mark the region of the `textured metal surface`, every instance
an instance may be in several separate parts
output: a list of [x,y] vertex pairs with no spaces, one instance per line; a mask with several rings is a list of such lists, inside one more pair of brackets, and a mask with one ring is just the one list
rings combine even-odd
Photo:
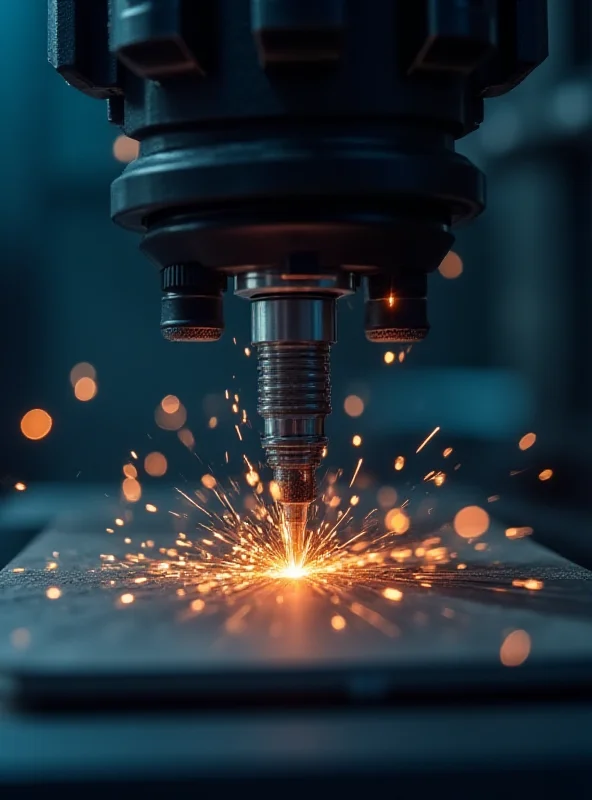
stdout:
[[226,279],[222,276],[204,269],[197,264],[169,265],[161,271],[161,287],[163,294],[161,302],[161,330],[164,338],[170,341],[216,341],[222,336],[224,329],[224,319],[222,294],[226,285]]
[[192,341],[211,342],[218,341],[222,335],[224,329],[187,326],[182,327],[176,326],[167,326],[160,329],[165,340],[178,342],[183,341]]
[[330,380],[329,343],[320,341],[312,343],[268,342],[258,346],[259,391],[258,398],[258,411],[265,421],[262,443],[280,489],[282,501],[290,503],[311,503],[316,497],[316,473],[327,441],[324,432],[325,417],[331,412],[330,397]]
[[[308,780],[318,790],[320,778],[350,786],[355,775],[367,790],[383,777],[413,791],[452,776],[488,775],[487,785],[510,797],[523,795],[512,791],[511,770],[529,770],[528,787],[549,786],[549,769],[564,788],[587,772],[591,754],[590,666],[592,662],[592,575],[525,539],[509,542],[496,524],[491,527],[488,552],[475,551],[467,542],[456,542],[469,567],[461,573],[443,570],[430,589],[403,584],[404,601],[391,606],[361,585],[352,588],[352,598],[385,615],[400,631],[396,637],[387,636],[360,618],[352,618],[346,631],[335,632],[328,623],[336,608],[328,597],[284,591],[284,603],[254,603],[242,631],[227,624],[237,607],[224,607],[197,615],[186,614],[190,596],[178,597],[174,581],[150,579],[139,587],[129,568],[110,570],[101,555],[141,551],[141,541],[155,540],[154,553],[173,544],[168,515],[145,515],[109,536],[103,529],[115,512],[101,493],[83,501],[87,512],[42,535],[0,573],[0,677],[26,701],[36,698],[60,705],[75,700],[74,714],[19,712],[4,707],[0,720],[0,787],[7,798],[6,786],[36,782],[141,781],[166,782],[243,780],[278,777]],[[346,708],[257,708],[281,688],[287,701],[303,683],[329,696],[338,688],[351,700]],[[525,665],[513,671],[499,667],[499,645],[513,628],[529,632],[533,650]],[[534,576],[545,582],[542,592],[512,589],[512,581]],[[175,697],[183,702],[176,711],[151,711],[156,702]],[[225,695],[239,702],[251,698],[250,708],[217,710]],[[15,631],[28,631],[28,647],[15,647]],[[53,602],[44,595],[50,585],[60,586],[63,595]],[[121,606],[123,592],[135,593],[133,605]],[[60,568],[48,571],[47,562],[57,560]],[[390,688],[394,695],[384,704],[383,692]],[[117,704],[128,706],[125,714],[116,712]]]
[[[134,582],[140,571],[116,564],[130,551],[158,558],[158,548],[173,546],[175,537],[165,532],[169,523],[160,516],[148,530],[141,522],[109,536],[100,522],[77,521],[41,536],[0,573],[0,665],[4,670],[26,664],[28,669],[73,670],[83,673],[183,670],[199,674],[215,670],[226,676],[251,670],[371,667],[378,664],[395,670],[411,665],[426,667],[499,665],[500,644],[511,629],[525,629],[533,639],[529,663],[545,664],[592,658],[592,575],[525,540],[509,542],[494,529],[489,553],[475,552],[472,546],[459,541],[459,551],[470,564],[462,573],[445,566],[429,577],[430,589],[418,585],[413,569],[392,578],[405,594],[402,603],[391,604],[362,583],[351,587],[351,599],[379,613],[392,625],[392,637],[354,615],[345,631],[334,631],[329,623],[336,609],[330,598],[288,582],[282,593],[285,601],[279,606],[274,597],[251,603],[242,627],[229,623],[238,607],[206,601],[204,614],[188,614],[191,597],[199,596],[194,588],[181,598],[176,592],[183,582],[149,577],[141,586]],[[531,592],[511,586],[513,580],[534,577],[545,582],[542,591]],[[14,645],[13,631],[22,628],[28,629],[31,641],[25,650]],[[44,593],[49,586],[60,586],[62,597],[50,601]],[[133,592],[136,602],[124,607],[119,600],[124,592]],[[150,537],[156,545],[144,551],[140,543]],[[58,560],[58,570],[47,570],[47,562]],[[107,562],[100,554],[114,555],[115,562]]]
[[369,276],[366,280],[366,291],[364,325],[367,340],[375,342],[392,342],[411,343],[419,341],[426,337],[430,329],[427,312],[427,275],[420,273],[415,275],[379,275]]
[[[239,635],[227,632],[224,614],[185,618],[173,587],[151,582],[140,593],[129,574],[110,576],[101,570],[99,553],[125,554],[124,532],[110,536],[101,531],[101,514],[93,512],[94,524],[88,519],[45,534],[0,574],[0,664],[4,675],[27,675],[58,703],[70,695],[81,699],[79,713],[18,713],[5,707],[0,717],[0,785],[3,797],[22,796],[23,787],[43,781],[46,789],[60,783],[60,797],[80,796],[91,780],[95,791],[103,782],[124,783],[127,795],[141,781],[143,798],[165,785],[196,789],[204,780],[208,789],[244,791],[255,780],[284,780],[284,784],[262,784],[284,792],[286,779],[299,779],[298,788],[390,789],[437,790],[444,780],[467,780],[467,770],[486,781],[494,796],[523,797],[523,770],[528,770],[528,790],[572,787],[576,793],[590,770],[592,709],[584,691],[570,702],[544,702],[555,687],[581,686],[582,674],[561,665],[579,659],[584,672],[592,657],[591,576],[524,540],[502,543],[489,554],[474,553],[475,562],[450,590],[412,591],[395,613],[403,634],[393,641],[362,622],[341,635],[328,627],[329,603],[318,602],[301,617],[298,604],[285,617],[289,630],[274,636],[263,615],[255,626]],[[301,675],[312,662],[334,674],[353,667],[351,687],[376,707],[332,710],[322,708],[225,710],[185,704],[183,710],[154,713],[153,700],[175,688],[190,695],[187,676],[195,676],[194,690],[214,668],[219,690],[249,690],[249,678],[259,674],[264,689],[273,690],[276,679],[296,664]],[[533,638],[532,660],[541,666],[536,682],[527,666],[502,673],[516,688],[513,699],[499,699],[499,678],[478,667],[499,665],[499,643],[510,628],[526,628]],[[382,683],[367,679],[366,668],[379,663],[389,668],[414,700],[390,709],[377,698]],[[537,594],[492,592],[490,587],[535,573],[546,580],[546,590]],[[146,677],[151,679],[141,712],[106,712],[111,700],[133,695]],[[26,626],[32,636],[28,650],[16,650],[9,641],[12,631]],[[165,547],[170,537],[146,528],[127,531],[136,543],[149,534]],[[137,603],[123,609],[116,601],[124,590],[137,592]],[[59,584],[64,592],[59,601],[48,601],[44,593],[49,584]],[[445,688],[449,702],[434,706],[431,688]],[[440,679],[452,670],[463,684],[454,691]],[[57,573],[48,572],[44,566],[57,550],[61,566]],[[512,558],[516,565],[491,571],[488,562]],[[545,688],[537,704],[532,685],[543,679]],[[480,696],[468,701],[467,690],[480,682]],[[98,700],[98,714],[80,711]]]
[[[257,346],[259,379],[258,384],[258,410],[264,421],[263,445],[277,484],[284,509],[284,519],[296,552],[301,554],[304,541],[308,507],[316,496],[316,472],[327,440],[325,436],[325,417],[331,412],[329,347],[336,339],[336,298],[343,293],[342,280],[336,275],[333,281],[319,273],[317,260],[307,255],[289,260],[285,274],[279,274],[273,283],[281,288],[277,295],[273,284],[262,286],[252,300],[252,342]],[[255,273],[252,280],[243,282],[247,287],[259,281]],[[308,291],[303,291],[301,286],[308,286]]]
[[111,99],[122,97],[123,93],[117,74],[117,60],[109,51],[109,10],[107,2],[94,2],[90,3],[85,0],[49,0],[47,4],[48,10],[48,61],[68,83],[89,96],[98,99]]
[[374,330],[366,330],[366,338],[372,342],[395,343],[415,343],[423,340],[426,336],[428,332],[428,328],[390,328],[384,327]]

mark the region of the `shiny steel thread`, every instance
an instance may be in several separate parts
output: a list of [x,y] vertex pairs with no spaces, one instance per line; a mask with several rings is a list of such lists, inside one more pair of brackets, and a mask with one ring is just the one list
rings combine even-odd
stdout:
[[325,417],[331,412],[330,397],[330,342],[266,342],[258,345],[258,410],[264,421],[262,444],[280,490],[280,498],[283,503],[311,503],[316,497],[316,482],[315,473],[320,463],[327,441],[324,431]]

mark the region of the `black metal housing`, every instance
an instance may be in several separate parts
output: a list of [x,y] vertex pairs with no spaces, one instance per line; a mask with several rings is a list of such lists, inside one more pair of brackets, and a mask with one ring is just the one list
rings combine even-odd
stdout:
[[[142,250],[162,268],[189,264],[193,282],[199,278],[201,301],[165,298],[164,331],[174,338],[217,338],[222,329],[220,283],[213,277],[276,267],[298,252],[314,252],[322,269],[368,274],[367,337],[378,340],[415,340],[428,332],[424,277],[437,267],[454,240],[449,228],[480,213],[484,205],[484,176],[465,158],[454,152],[454,141],[477,128],[483,117],[483,98],[504,93],[521,81],[547,54],[546,0],[387,0],[371,3],[363,0],[49,0],[49,58],[70,84],[95,97],[108,99],[109,117],[140,143],[140,155],[112,185],[112,212],[115,222],[142,235]],[[393,294],[402,302],[387,305]]]

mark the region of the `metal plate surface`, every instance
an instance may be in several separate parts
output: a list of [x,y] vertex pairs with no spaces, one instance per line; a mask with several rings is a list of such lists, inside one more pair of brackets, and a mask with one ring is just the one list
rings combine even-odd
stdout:
[[[301,581],[283,581],[268,590],[222,600],[203,593],[182,577],[149,575],[141,585],[134,582],[144,571],[125,563],[126,553],[138,551],[142,540],[154,540],[154,558],[175,541],[170,533],[162,533],[162,520],[151,521],[153,529],[122,529],[108,536],[96,521],[75,521],[45,532],[0,573],[0,667],[5,671],[121,675],[171,673],[231,675],[282,670],[297,671],[386,666],[390,669],[429,667],[433,670],[462,666],[500,667],[500,645],[512,630],[525,630],[530,638],[529,665],[592,660],[592,575],[526,540],[509,543],[493,526],[487,553],[467,547],[467,568],[460,572],[446,563],[425,574],[415,565],[393,573],[387,584],[403,592],[400,602],[392,602],[381,595],[384,585],[354,584],[337,597]],[[514,583],[533,579],[543,583],[535,592]],[[344,630],[334,630],[331,619],[337,614],[347,622]],[[62,591],[59,599],[48,599],[46,590],[54,585]],[[203,597],[204,607],[197,613],[190,608],[193,599]],[[132,592],[134,602],[125,606],[121,597]]]

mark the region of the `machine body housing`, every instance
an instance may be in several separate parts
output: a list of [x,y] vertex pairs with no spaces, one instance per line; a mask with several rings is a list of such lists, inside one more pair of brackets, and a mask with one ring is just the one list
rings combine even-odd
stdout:
[[329,410],[329,346],[335,339],[335,301],[365,283],[367,338],[381,342],[416,342],[428,334],[427,278],[453,245],[452,227],[477,215],[484,207],[484,176],[454,148],[455,141],[476,129],[483,119],[483,99],[508,92],[547,56],[546,1],[538,0],[286,0],[49,0],[49,58],[68,82],[89,95],[107,100],[110,119],[140,143],[139,155],[112,185],[112,216],[117,223],[141,235],[141,249],[159,266],[163,293],[161,327],[168,340],[213,342],[224,331],[223,293],[229,280],[253,305],[252,339],[259,349],[259,407],[265,421],[263,443],[279,483],[285,508],[297,528],[316,492],[314,474],[325,445],[324,420]]

